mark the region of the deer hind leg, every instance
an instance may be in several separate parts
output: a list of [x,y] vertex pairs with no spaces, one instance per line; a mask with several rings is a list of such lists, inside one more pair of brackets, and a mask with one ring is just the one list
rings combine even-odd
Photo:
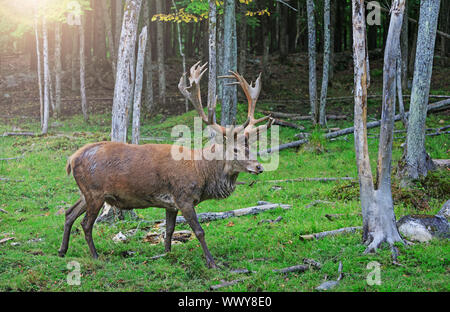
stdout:
[[85,236],[86,241],[89,247],[91,255],[95,259],[99,258],[93,241],[92,234],[93,227],[100,210],[103,205],[104,201],[102,200],[90,200],[86,197],[87,210],[86,214],[84,218],[81,223]]
[[177,210],[172,210],[166,209],[166,231],[164,243],[165,245],[165,251],[170,253],[171,249],[171,243],[172,237],[175,227],[177,214]]
[[59,257],[64,257],[68,249],[70,234],[73,224],[77,218],[83,214],[86,210],[86,203],[83,196],[75,204],[66,211],[65,216],[65,221],[63,238],[61,246],[58,252]]
[[193,207],[188,207],[190,208],[181,209],[183,215],[190,226],[194,232],[202,247],[206,260],[207,266],[210,268],[217,268],[217,267],[211,254],[206,244],[204,231],[199,223],[197,216]]

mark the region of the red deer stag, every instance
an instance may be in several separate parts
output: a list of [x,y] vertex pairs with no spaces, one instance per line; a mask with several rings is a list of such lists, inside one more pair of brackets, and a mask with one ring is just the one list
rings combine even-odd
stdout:
[[[154,144],[136,145],[114,142],[99,142],[86,145],[74,153],[69,159],[66,167],[68,175],[72,173],[81,192],[81,198],[66,212],[63,238],[59,253],[62,258],[67,252],[71,228],[75,220],[86,211],[85,216],[81,223],[93,259],[98,257],[92,236],[92,229],[100,210],[105,202],[121,209],[130,209],[156,207],[166,208],[166,220],[165,249],[167,253],[171,250],[171,239],[174,231],[178,210],[184,216],[202,246],[208,267],[216,267],[214,260],[207,247],[204,232],[198,221],[194,207],[204,200],[216,198],[226,198],[234,191],[237,177],[240,172],[259,174],[263,172],[263,168],[250,151],[249,146],[253,138],[273,125],[270,116],[255,120],[254,115],[256,102],[261,89],[260,76],[253,85],[249,85],[243,77],[234,72],[223,78],[236,79],[232,84],[240,84],[248,100],[248,119],[244,124],[236,127],[222,127],[215,122],[215,103],[208,104],[208,117],[204,112],[201,100],[200,81],[206,69],[198,63],[190,69],[189,86],[187,88],[185,74],[181,78],[178,87],[183,95],[190,100],[204,122],[211,127],[222,140],[222,144],[216,143],[199,150],[191,150],[181,146],[175,146],[191,157],[176,161],[171,155],[174,145]],[[203,155],[217,150],[223,151],[222,159],[209,160]],[[267,124],[256,127],[253,125],[267,120]],[[246,157],[238,157],[243,152]],[[231,155],[228,147],[232,146]]]

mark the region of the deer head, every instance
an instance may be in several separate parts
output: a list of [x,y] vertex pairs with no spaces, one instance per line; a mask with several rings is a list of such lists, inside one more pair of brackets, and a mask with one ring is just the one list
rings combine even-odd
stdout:
[[[205,114],[201,100],[200,81],[203,75],[207,70],[205,68],[207,64],[200,65],[200,61],[191,67],[190,71],[189,82],[190,86],[187,86],[185,73],[181,78],[178,87],[182,94],[191,102],[204,123],[208,125],[215,133],[215,143],[206,150],[216,155],[222,156],[226,163],[225,169],[227,173],[233,174],[241,172],[248,172],[252,174],[259,174],[263,172],[263,166],[258,162],[255,154],[251,152],[251,147],[259,138],[260,134],[270,128],[274,120],[269,116],[258,119],[254,119],[255,106],[261,90],[261,75],[257,78],[256,82],[250,84],[240,75],[236,72],[230,71],[230,75],[218,77],[222,78],[236,79],[236,81],[226,85],[240,85],[246,96],[248,103],[248,113],[246,122],[241,125],[236,126],[224,127],[216,123],[215,109],[217,100],[208,104],[208,115]],[[268,120],[267,124],[256,127],[255,124]]]

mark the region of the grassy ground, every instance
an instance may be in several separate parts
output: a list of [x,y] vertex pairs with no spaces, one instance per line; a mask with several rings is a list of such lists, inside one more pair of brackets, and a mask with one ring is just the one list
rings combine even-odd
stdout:
[[[279,209],[253,216],[245,216],[203,224],[209,248],[221,269],[207,270],[199,243],[195,239],[173,247],[173,253],[157,260],[148,260],[152,256],[163,253],[163,245],[150,245],[141,240],[151,228],[148,224],[129,220],[112,225],[96,224],[94,231],[94,240],[100,255],[98,260],[91,259],[80,224],[81,218],[74,223],[69,250],[65,258],[59,258],[57,254],[62,238],[64,214],[57,215],[58,210],[68,207],[78,199],[78,189],[72,177],[67,177],[64,169],[67,157],[86,143],[105,140],[109,137],[110,115],[93,115],[89,126],[84,125],[80,116],[60,121],[51,128],[49,136],[35,137],[0,137],[0,158],[24,155],[20,160],[0,161],[0,177],[8,177],[11,181],[0,181],[0,207],[9,213],[0,213],[0,239],[10,237],[15,239],[0,245],[0,291],[208,291],[210,285],[226,280],[243,279],[241,283],[222,289],[226,291],[311,291],[325,280],[336,279],[339,260],[343,263],[344,278],[334,291],[449,291],[449,242],[434,240],[428,244],[400,247],[399,266],[393,265],[388,249],[373,255],[365,255],[360,233],[348,234],[315,241],[301,241],[300,235],[362,224],[357,183],[344,182],[336,183],[307,182],[279,183],[281,189],[273,190],[274,183],[263,183],[267,180],[306,177],[356,177],[355,159],[352,134],[332,142],[316,139],[314,144],[281,152],[278,170],[255,177],[244,173],[238,179],[247,182],[258,180],[253,186],[239,185],[233,195],[226,200],[202,202],[197,208],[197,212],[222,211],[255,205],[260,200],[293,205],[291,210]],[[411,193],[394,187],[395,211],[397,218],[407,214],[420,213],[435,214],[448,197],[448,171],[436,173],[418,184]],[[171,127],[177,124],[192,125],[193,112],[181,116],[169,118],[163,123],[158,123],[159,118],[144,122],[143,136],[170,136]],[[303,258],[311,258],[323,263],[322,269],[284,275],[273,273],[272,270],[303,263]],[[427,138],[427,148],[433,158],[449,158],[448,135]],[[367,266],[372,260],[381,264],[381,285],[369,286],[365,279],[370,271]],[[71,270],[67,266],[70,261],[78,261],[81,267],[81,286],[69,286],[66,279]],[[0,133],[11,130],[11,125],[19,125],[22,130],[38,131],[39,124],[35,122],[24,123],[13,119],[6,125],[0,125]],[[165,214],[163,209],[151,208],[137,211],[139,216],[146,220],[162,219]],[[138,228],[137,233],[125,243],[114,243],[111,238],[120,231],[124,232]],[[435,127],[450,123],[447,115],[430,115],[426,126]],[[372,168],[376,168],[377,139],[370,139],[369,144]],[[284,128],[280,130],[282,143],[291,141],[296,131]],[[257,273],[245,276],[230,273],[231,268],[246,268]],[[401,139],[394,142],[394,164],[401,156]],[[282,216],[281,222],[273,224],[257,224],[261,219],[273,219]],[[329,127],[351,127],[351,121],[331,122]],[[319,199],[333,202],[306,208],[309,203]],[[339,218],[330,222],[324,214],[344,214]],[[302,122],[310,132],[310,122]],[[176,229],[189,229],[184,224]],[[127,251],[136,252],[127,257]],[[368,131],[376,134],[378,129]],[[57,136],[62,133],[70,137]]]

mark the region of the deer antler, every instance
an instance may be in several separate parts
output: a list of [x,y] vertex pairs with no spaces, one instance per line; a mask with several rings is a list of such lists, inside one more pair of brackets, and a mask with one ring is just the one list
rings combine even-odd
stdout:
[[[226,128],[219,125],[215,122],[215,103],[208,103],[208,117],[204,112],[201,98],[200,85],[200,81],[203,75],[207,70],[206,68],[207,63],[201,66],[199,61],[191,67],[189,81],[190,85],[189,88],[186,84],[186,74],[182,75],[179,82],[178,87],[180,91],[193,105],[197,112],[204,122],[212,127],[216,132],[226,135]],[[189,93],[188,89],[191,89],[192,87],[193,91]]]
[[[248,103],[248,118],[246,124],[235,128],[235,134],[243,130],[246,137],[249,138],[254,138],[256,132],[256,139],[258,139],[260,133],[270,128],[274,121],[270,115],[263,117],[259,119],[255,119],[254,116],[256,104],[258,98],[261,90],[261,73],[258,77],[256,81],[249,84],[242,75],[236,72],[230,71],[231,75],[225,76],[220,76],[219,78],[237,79],[236,82],[229,83],[226,85],[240,85],[244,92],[246,96]],[[259,126],[255,128],[254,125],[267,120],[269,120],[267,124]]]

